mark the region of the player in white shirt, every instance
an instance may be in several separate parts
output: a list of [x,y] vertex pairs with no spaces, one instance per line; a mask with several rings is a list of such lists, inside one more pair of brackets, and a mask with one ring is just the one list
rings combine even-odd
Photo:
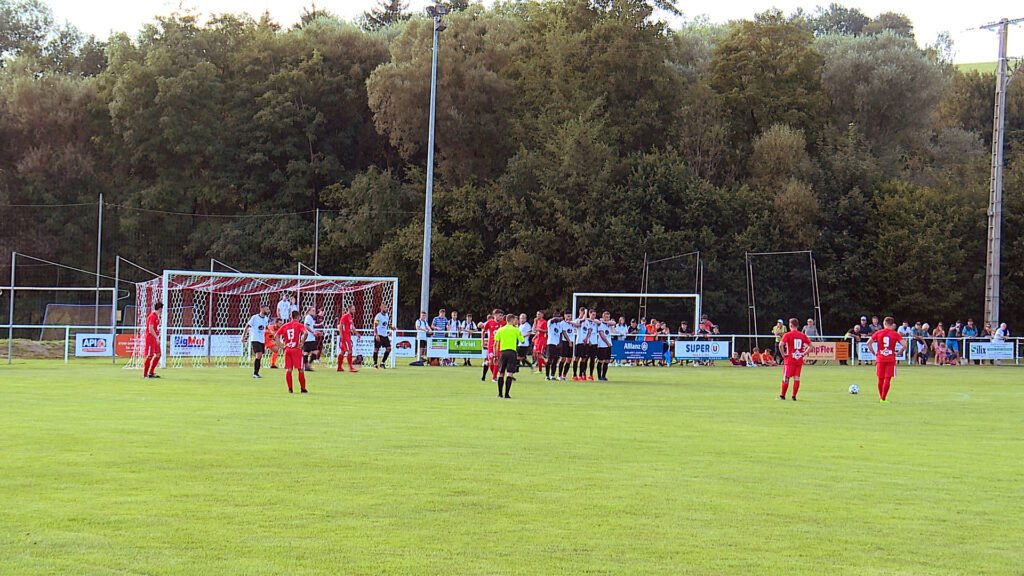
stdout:
[[593,325],[589,319],[587,309],[582,308],[579,316],[573,324],[576,328],[574,336],[574,349],[572,369],[573,369],[573,381],[586,381],[586,367],[589,356],[589,343],[593,329]]
[[315,313],[315,308],[311,307],[307,312],[303,323],[306,328],[305,342],[303,344],[303,350],[304,370],[308,372],[313,371],[311,364],[313,356],[317,349],[317,337]]
[[[477,329],[472,313],[467,313],[464,321],[459,324],[459,337],[463,339],[472,339]],[[472,366],[470,358],[465,358],[463,364],[465,366]]]
[[416,320],[415,325],[418,347],[419,357],[418,361],[413,363],[414,366],[424,366],[427,359],[427,339],[434,332],[427,318],[427,312],[421,311],[418,319]]
[[607,375],[612,356],[612,339],[613,323],[610,312],[604,311],[597,327],[596,333],[598,338],[596,348],[596,356],[598,363],[598,381],[608,381]]
[[270,322],[269,313],[270,308],[266,305],[261,305],[259,314],[253,315],[243,331],[242,338],[244,344],[247,340],[254,358],[253,367],[253,378],[257,379],[261,378],[259,373],[261,366],[261,360],[265,350],[265,332]]
[[560,379],[565,380],[571,367],[574,365],[574,356],[575,340],[578,329],[574,324],[570,313],[562,316],[561,326],[562,328],[562,345],[560,353],[561,361]]
[[548,322],[547,351],[546,380],[565,380],[560,371],[562,363],[560,362],[563,348],[565,324],[562,320],[562,312],[556,311]]
[[[384,369],[391,350],[390,332],[391,334],[391,320],[387,310],[387,306],[382,303],[380,307],[380,312],[374,317],[374,350],[373,357],[374,367]],[[380,349],[384,349],[383,356],[378,365],[378,355]]]

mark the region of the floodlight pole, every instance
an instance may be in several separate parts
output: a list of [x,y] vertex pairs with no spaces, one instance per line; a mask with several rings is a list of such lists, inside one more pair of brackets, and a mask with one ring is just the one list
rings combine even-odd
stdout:
[[94,313],[94,331],[98,331],[100,294],[100,277],[102,238],[103,206],[103,194],[99,193],[98,212],[96,265],[96,281],[95,283],[96,291]]
[[1007,39],[1009,25],[1024,22],[1024,17],[1012,20],[1005,18],[981,27],[985,29],[997,29],[999,46],[996,79],[993,128],[990,196],[988,214],[988,225],[986,271],[986,283],[984,321],[996,327],[1000,322],[1000,282],[1001,242],[1004,147],[1004,128],[1008,79]]
[[430,283],[430,266],[432,231],[432,202],[434,171],[436,101],[439,33],[445,29],[441,16],[447,13],[447,9],[439,4],[427,8],[428,14],[433,17],[433,38],[429,124],[424,223],[424,235],[422,265],[420,311],[429,311]]

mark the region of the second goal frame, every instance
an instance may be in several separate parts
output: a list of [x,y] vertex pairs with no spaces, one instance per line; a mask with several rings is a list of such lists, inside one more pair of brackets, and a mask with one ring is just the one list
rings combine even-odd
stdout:
[[574,315],[578,307],[579,298],[635,298],[639,299],[660,298],[676,298],[685,299],[692,298],[695,302],[695,312],[693,325],[695,330],[700,324],[702,312],[701,303],[701,295],[692,293],[646,293],[642,292],[626,293],[581,292],[574,292],[573,295],[571,313]]

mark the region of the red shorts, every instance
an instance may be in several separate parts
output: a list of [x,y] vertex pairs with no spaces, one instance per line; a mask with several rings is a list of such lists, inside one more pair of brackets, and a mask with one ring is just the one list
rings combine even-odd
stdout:
[[353,349],[353,343],[350,335],[348,336],[342,336],[340,342],[340,351],[345,352],[351,352]]
[[145,346],[145,356],[149,357],[150,356],[160,355],[161,353],[160,345],[159,341],[151,336],[147,336]]
[[534,348],[535,353],[539,354],[543,354],[546,350],[546,339],[537,338],[535,339]]
[[795,378],[800,378],[803,366],[803,363],[784,363],[784,379]]
[[289,370],[296,369],[302,372],[303,368],[303,355],[301,350],[296,348],[287,348],[284,353],[285,361],[285,370]]
[[876,362],[876,373],[877,377],[885,379],[890,379],[895,376],[896,364],[895,362]]

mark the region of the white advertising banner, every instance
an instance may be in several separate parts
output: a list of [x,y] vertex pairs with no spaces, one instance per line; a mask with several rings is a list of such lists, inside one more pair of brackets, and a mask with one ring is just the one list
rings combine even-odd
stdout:
[[176,357],[203,357],[208,355],[209,339],[207,335],[172,335],[170,339],[169,356]]
[[78,333],[75,338],[75,357],[111,357],[113,348],[113,335],[109,334],[86,334]]
[[673,354],[673,359],[678,360],[726,360],[730,358],[730,342],[722,340],[687,340],[685,341],[676,341]]
[[[414,337],[399,336],[392,336],[391,339],[392,348],[391,355],[397,358],[415,358],[417,355],[416,346]],[[365,334],[353,335],[353,354],[356,356],[361,356],[366,359],[371,359],[373,354],[375,340],[373,335]]]
[[210,350],[211,356],[232,357],[240,357],[244,355],[245,349],[249,342],[243,343],[240,335],[213,335],[211,339],[211,348]]
[[1015,360],[1015,342],[968,342],[968,358],[975,360]]
[[[875,355],[871,353],[868,342],[858,342],[857,359],[863,361],[874,362],[876,359]],[[902,349],[898,352],[897,360],[903,362],[907,360],[907,346],[905,343]]]

